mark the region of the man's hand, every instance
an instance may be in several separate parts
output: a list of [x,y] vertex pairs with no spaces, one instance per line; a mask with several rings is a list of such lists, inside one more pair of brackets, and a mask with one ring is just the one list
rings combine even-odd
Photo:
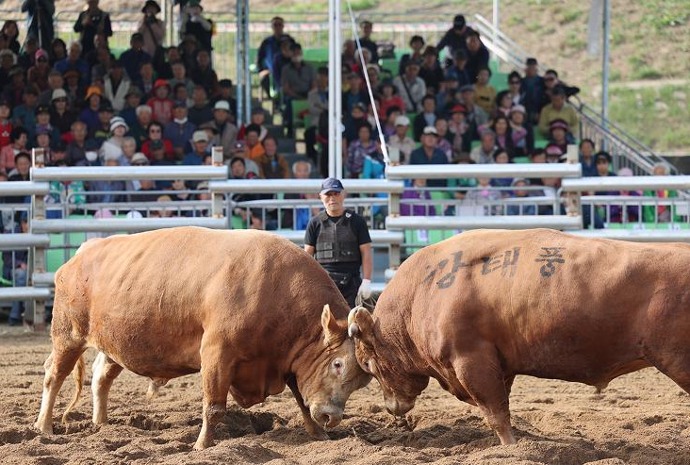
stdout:
[[362,298],[363,299],[369,299],[371,296],[371,281],[368,279],[363,279],[361,284],[358,290],[358,296]]

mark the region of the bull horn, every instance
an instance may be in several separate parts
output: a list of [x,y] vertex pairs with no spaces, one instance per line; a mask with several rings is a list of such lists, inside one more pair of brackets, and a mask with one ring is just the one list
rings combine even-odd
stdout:
[[358,306],[351,309],[348,316],[348,336],[351,338],[356,336],[360,334],[360,330],[359,327],[355,321],[356,313],[361,309],[366,310],[364,307]]

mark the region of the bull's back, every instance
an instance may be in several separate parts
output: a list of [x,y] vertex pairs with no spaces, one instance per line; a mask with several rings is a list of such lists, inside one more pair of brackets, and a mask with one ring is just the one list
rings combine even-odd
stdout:
[[468,350],[481,341],[492,341],[516,372],[568,379],[591,376],[586,382],[601,376],[589,363],[593,357],[598,358],[596,370],[609,372],[624,359],[644,356],[639,341],[652,338],[658,330],[678,331],[678,325],[689,326],[690,281],[683,270],[690,259],[690,248],[682,244],[652,245],[585,239],[550,230],[524,231],[476,231],[465,233],[423,250],[406,261],[380,299],[376,310],[380,318],[401,319],[390,314],[410,312],[407,317],[416,323],[413,337],[417,343],[434,346],[439,354],[455,350]]
[[[219,344],[239,347],[247,353],[237,355],[253,358],[271,342],[286,345],[297,336],[287,331],[276,330],[290,315],[303,329],[317,320],[324,303],[330,303],[336,312],[345,315],[348,307],[332,297],[328,278],[315,261],[291,243],[272,235],[255,231],[217,231],[191,227],[160,230],[128,236],[111,237],[89,244],[59,270],[56,276],[56,299],[63,303],[56,311],[79,323],[87,333],[88,343],[111,355],[120,363],[141,374],[151,367],[135,368],[155,358],[163,365],[162,371],[175,371],[175,375],[197,371],[200,365],[199,349],[202,337],[216,337]],[[294,302],[305,287],[314,297],[314,301]]]

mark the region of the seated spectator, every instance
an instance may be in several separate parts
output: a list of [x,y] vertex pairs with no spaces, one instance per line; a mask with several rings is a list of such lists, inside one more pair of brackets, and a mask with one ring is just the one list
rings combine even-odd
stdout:
[[292,136],[294,131],[293,124],[293,119],[291,103],[294,100],[306,100],[308,96],[308,92],[314,87],[316,78],[316,72],[312,66],[303,62],[302,46],[296,43],[292,45],[291,62],[283,66],[281,73],[281,87],[284,106],[283,115],[288,137]]
[[505,116],[499,115],[493,121],[491,128],[495,135],[495,144],[506,151],[511,161],[514,157],[512,133],[512,129],[508,120]]
[[187,70],[184,62],[180,61],[175,62],[171,63],[172,78],[168,79],[168,82],[171,87],[174,88],[179,84],[184,85],[189,95],[193,95],[194,91],[195,85],[194,81],[187,76]]
[[218,81],[218,94],[212,99],[212,103],[214,104],[222,100],[228,102],[230,108],[230,112],[231,122],[236,125],[237,105],[237,101],[235,97],[236,93],[231,80],[229,79],[222,79]]
[[202,165],[204,157],[207,152],[209,139],[205,130],[198,130],[194,132],[192,140],[194,149],[185,155],[182,160],[182,165]]
[[[257,164],[264,154],[264,148],[259,139],[261,128],[253,124],[249,124],[245,130],[244,151],[244,158],[252,161]],[[249,164],[245,163],[247,170],[250,170]],[[256,174],[260,174],[260,170],[259,172]]]
[[[239,218],[245,227],[250,227],[254,229],[263,229],[263,225],[260,216],[260,212],[246,208],[238,207],[234,207],[232,211],[233,217]],[[242,157],[235,157],[230,160],[230,171],[231,179],[255,179],[259,177],[255,172],[246,170],[245,162],[249,160]],[[256,199],[255,194],[233,194],[230,198],[232,202],[237,203]]]
[[420,141],[422,133],[425,127],[430,126],[434,126],[437,118],[436,107],[436,101],[434,97],[430,95],[425,95],[422,100],[422,110],[419,114],[415,116],[413,123],[413,133],[415,141]]
[[427,182],[425,178],[415,178],[412,182],[412,187],[405,188],[405,189],[401,197],[400,210],[400,216],[436,216],[436,211],[434,206],[431,202],[425,203],[416,203],[412,204],[405,201],[406,200],[419,201],[423,200],[426,201],[431,201],[430,191],[426,190]]
[[566,97],[564,88],[560,86],[555,86],[551,93],[551,103],[545,106],[541,111],[539,118],[539,129],[545,137],[549,137],[550,124],[555,120],[560,119],[566,122],[570,131],[575,131],[570,135],[574,138],[578,137],[574,132],[578,130],[579,120],[576,110],[571,105],[566,102]]
[[141,103],[142,93],[140,89],[134,85],[130,85],[124,97],[124,105],[119,114],[131,128],[137,121],[136,110]]
[[50,71],[50,66],[48,63],[48,55],[46,51],[42,49],[38,49],[35,53],[35,64],[27,70],[27,83],[31,86],[35,86],[40,91],[48,90],[48,75]]
[[360,35],[359,39],[361,47],[369,51],[371,55],[370,61],[373,63],[378,63],[379,59],[377,43],[371,39],[371,35],[373,30],[373,26],[372,22],[368,20],[365,20],[360,23]]
[[345,128],[343,136],[349,144],[350,143],[357,139],[359,132],[359,128],[364,125],[369,125],[367,117],[367,106],[362,103],[356,103],[351,110],[350,118],[345,118]]
[[10,83],[5,85],[3,95],[3,97],[9,101],[12,107],[15,107],[22,104],[23,91],[26,86],[25,77],[25,73],[22,67],[17,64],[10,69],[9,74]]
[[[90,181],[86,183],[86,191],[98,194],[87,196],[88,202],[97,203],[107,203],[122,202],[126,201],[126,196],[125,192],[126,186],[125,182],[121,180],[106,180],[102,181]],[[103,163],[104,168],[120,166],[119,161],[122,153],[110,152],[104,156]]]
[[67,57],[67,46],[64,40],[57,37],[52,40],[48,49],[49,57],[49,63],[52,69],[54,67],[55,63]]
[[438,60],[438,50],[432,46],[427,46],[423,54],[423,60],[420,67],[419,77],[424,81],[429,94],[434,95],[442,90],[442,84],[445,80],[445,77]]
[[347,75],[347,80],[349,88],[347,91],[343,92],[342,99],[342,111],[345,116],[344,124],[348,125],[348,116],[352,114],[353,108],[358,104],[363,105],[365,113],[368,106],[369,97],[366,91],[362,86],[362,78],[357,72],[352,72]]
[[410,123],[409,118],[404,115],[399,115],[395,121],[395,133],[388,139],[388,148],[396,148],[400,153],[400,163],[409,163],[411,153],[415,149],[416,145],[415,143],[407,134]]
[[[267,127],[264,125],[265,121],[265,112],[263,108],[259,107],[254,107],[251,112],[249,124],[253,124],[260,127],[259,141],[263,142],[265,138],[269,135]],[[240,128],[237,134],[237,140],[244,140],[246,129],[246,125],[243,124]]]
[[12,111],[12,124],[15,126],[22,126],[26,128],[33,128],[35,125],[35,111],[37,107],[38,92],[36,87],[32,85],[29,85],[23,89],[22,104],[14,107]]
[[372,63],[367,65],[366,70],[367,76],[369,80],[369,83],[372,89],[372,93],[376,99],[378,96],[378,89],[380,85],[381,81],[381,71],[378,65]]
[[349,178],[359,178],[362,172],[365,157],[374,153],[378,150],[375,143],[371,138],[371,127],[367,122],[358,127],[358,137],[348,146],[347,151],[348,149],[346,164]]
[[463,87],[472,84],[473,79],[470,76],[466,68],[467,62],[467,53],[465,49],[459,49],[454,52],[452,64],[446,68],[444,79],[444,87],[452,91]]
[[454,104],[448,112],[450,117],[448,121],[448,132],[447,137],[450,142],[453,151],[454,157],[463,152],[464,140],[466,136],[467,124],[465,120],[467,111],[463,104]]
[[110,137],[110,122],[115,112],[109,102],[105,101],[99,106],[98,115],[99,126],[91,132],[91,138],[97,142],[99,146]]
[[343,41],[343,50],[341,56],[341,62],[343,69],[349,72],[353,72],[358,64],[356,53],[356,45],[354,40],[349,39]]
[[264,150],[264,152],[262,156],[255,160],[259,167],[260,171],[260,177],[266,179],[288,179],[291,177],[288,163],[284,156],[277,152],[277,142],[272,136],[268,135],[264,139],[262,143]]
[[[544,149],[536,149],[530,153],[529,158],[530,156],[530,163],[534,164],[536,163],[540,164],[542,163],[546,163],[546,154]],[[542,178],[529,178],[530,185],[535,186],[542,185]]]
[[8,101],[0,96],[0,149],[4,148],[6,145],[10,144],[10,135],[12,130],[14,126],[10,118],[11,114],[11,109]]
[[[299,207],[292,210],[285,210],[285,214],[283,220],[283,227],[296,230],[305,230],[309,222],[310,218],[319,213],[320,208]],[[303,160],[299,160],[292,164],[292,171],[294,179],[309,179],[312,171],[312,165],[309,161]],[[309,199],[318,200],[318,194],[306,193],[308,194],[285,194],[285,199]]]
[[66,153],[66,157],[67,163],[71,166],[75,166],[84,160],[87,149],[87,142],[88,128],[84,122],[77,120],[71,125],[70,141],[67,146]]
[[37,106],[35,112],[35,124],[32,128],[27,128],[29,133],[29,139],[30,143],[35,139],[36,135],[39,130],[44,130],[50,134],[51,140],[55,141],[60,138],[60,132],[50,124],[50,107],[46,106]]
[[479,145],[470,151],[470,159],[475,163],[482,164],[493,163],[492,157],[493,153],[498,149],[496,142],[496,136],[493,130],[487,128],[482,131]]
[[130,129],[129,134],[136,140],[137,148],[140,151],[149,134],[148,131],[148,127],[152,121],[152,109],[147,105],[140,105],[136,107],[135,112],[136,120],[134,124],[130,125]]
[[[375,150],[364,155],[363,165],[361,174],[361,178],[366,179],[381,179],[385,178],[385,169],[386,165],[380,147],[380,143],[374,140]],[[376,215],[376,211],[381,209],[378,207],[372,207],[373,214]],[[380,195],[376,194],[376,196],[386,197],[386,194]]]
[[148,138],[143,143],[141,147],[142,153],[150,160],[152,159],[152,155],[150,147],[152,142],[159,140],[162,141],[165,148],[166,159],[173,161],[175,160],[175,154],[172,142],[170,140],[163,138],[163,125],[153,120],[148,126],[147,131]]
[[144,37],[141,32],[134,32],[130,38],[130,47],[121,54],[120,59],[123,64],[128,75],[132,82],[136,82],[142,78],[140,73],[142,65],[145,63],[152,63],[153,57],[144,50]]
[[329,72],[327,67],[320,67],[317,71],[315,85],[309,92],[307,99],[308,101],[308,117],[306,121],[306,128],[304,136],[306,145],[306,152],[308,157],[315,163],[317,163],[318,157],[317,142],[318,124],[321,113],[328,111],[328,84]]
[[521,89],[522,83],[522,78],[519,72],[513,70],[508,76],[508,88],[507,92],[511,102],[511,106],[522,105],[524,106],[524,102],[526,95]]
[[191,70],[190,76],[194,83],[202,85],[208,90],[209,95],[216,96],[219,92],[219,82],[217,74],[211,65],[211,61],[210,52],[202,48],[197,54],[196,59],[196,65]]
[[52,158],[51,140],[53,132],[46,128],[38,128],[35,134],[35,139],[32,145],[32,149],[43,149],[45,156],[46,164],[49,163]]
[[516,105],[512,107],[509,118],[510,131],[512,142],[512,149],[515,157],[526,156],[534,150],[534,140],[532,132],[532,125],[527,121],[527,117],[525,107],[521,105]]
[[542,104],[546,97],[545,90],[544,78],[538,74],[539,69],[537,59],[529,57],[526,61],[525,75],[522,80],[520,90],[523,97],[522,102],[527,111],[527,116],[530,123],[535,124],[538,122]]
[[[99,44],[99,45],[85,57],[91,71],[89,78],[90,82],[94,84],[97,83],[100,85],[100,81],[102,81],[110,70],[115,59],[107,45],[107,43]],[[97,37],[102,37],[102,35],[97,35]]]
[[132,85],[130,78],[124,73],[124,69],[120,60],[113,60],[111,68],[104,78],[104,95],[111,103],[115,111],[119,113],[125,106],[126,96],[127,96]]
[[147,105],[152,108],[152,116],[153,120],[158,122],[163,126],[172,120],[172,110],[174,102],[169,96],[171,91],[169,84],[164,79],[157,79],[154,84],[153,97],[147,101]]
[[154,95],[154,88],[157,81],[152,63],[150,62],[142,62],[139,68],[139,79],[132,79],[132,83],[142,91],[143,95],[143,100],[147,100]]
[[180,22],[181,26],[179,32],[181,37],[191,36],[195,37],[199,45],[200,50],[206,51],[209,55],[213,49],[212,45],[213,21],[202,14],[203,10],[199,0],[188,0],[182,12]]
[[398,74],[400,75],[404,74],[407,63],[411,61],[417,62],[421,66],[422,60],[422,51],[424,47],[425,43],[424,38],[418,35],[413,35],[409,41],[409,45],[412,53],[403,54],[400,60],[399,65]]
[[427,93],[426,85],[423,80],[419,77],[420,65],[413,61],[407,63],[405,73],[394,78],[393,82],[397,89],[398,93],[402,98],[405,103],[404,111],[410,113],[422,111],[422,99]]
[[386,118],[381,122],[382,126],[382,132],[385,139],[388,140],[391,136],[395,134],[395,122],[401,114],[401,108],[394,106],[388,108]]
[[487,177],[477,177],[477,186],[473,189],[468,191],[463,202],[466,205],[477,206],[481,206],[482,210],[485,215],[500,215],[502,210],[502,205],[499,205],[501,195],[500,191],[492,188],[491,183],[491,179]]
[[401,111],[405,106],[403,99],[397,93],[397,89],[392,80],[386,79],[380,84],[379,89],[380,100],[379,107],[379,117],[382,119],[386,119],[388,114],[388,108],[395,107]]
[[54,68],[66,77],[66,72],[69,70],[79,72],[80,84],[85,85],[90,84],[89,80],[90,76],[90,69],[88,63],[82,58],[83,54],[83,45],[76,41],[72,41],[69,46],[69,51],[67,57],[55,63]]
[[79,115],[79,120],[85,123],[88,129],[91,133],[95,132],[101,125],[98,116],[99,110],[103,101],[101,88],[95,85],[89,87],[86,92],[85,99],[87,106],[83,109]]
[[[409,164],[414,165],[437,164],[448,164],[448,160],[445,154],[436,147],[438,135],[435,126],[430,126],[424,129],[421,140],[422,146],[412,151]],[[428,181],[429,187],[445,187],[448,181],[444,179],[434,179]]]
[[4,36],[7,43],[7,48],[11,51],[16,55],[20,54],[19,31],[18,25],[16,21],[11,19],[5,20],[1,29],[0,30],[0,34]]
[[279,53],[274,57],[272,74],[274,90],[276,94],[282,88],[282,84],[281,80],[283,67],[290,62],[292,54],[292,46],[295,42],[293,38],[288,35],[284,35],[279,42]]
[[494,117],[501,115],[505,116],[506,118],[510,118],[510,114],[513,106],[514,105],[510,94],[508,90],[497,92],[494,105],[495,109],[491,116]]
[[568,144],[567,136],[569,129],[567,122],[561,119],[556,119],[550,122],[549,129],[550,133],[549,142],[551,144],[556,145],[560,148],[563,153],[566,153]]
[[[126,134],[130,129],[122,117],[118,116],[115,116],[110,119],[110,137],[105,141],[101,147],[101,153],[104,154],[107,146],[112,146],[116,148],[120,157],[122,154],[122,146]],[[118,165],[119,163],[119,156],[118,158]]]
[[[514,188],[512,198],[525,199],[534,196],[532,191],[519,188],[531,186],[529,180],[524,178],[515,178],[510,185]],[[537,215],[537,204],[520,204],[509,204],[506,209],[506,215]]]
[[81,84],[81,74],[76,70],[69,70],[64,73],[64,90],[68,93],[68,98],[75,110],[79,111],[83,108],[86,100],[86,96],[88,88]]
[[596,163],[594,158],[595,144],[593,140],[586,138],[581,141],[579,145],[580,156],[579,160],[582,166],[582,176],[585,177],[598,176],[597,172]]
[[452,145],[451,141],[453,136],[448,132],[448,120],[440,117],[435,120],[434,127],[436,128],[438,136],[437,147],[439,149],[447,156],[449,164],[450,162],[451,164],[454,158],[454,154]]
[[164,128],[163,135],[164,139],[168,140],[172,143],[174,156],[175,160],[181,160],[184,155],[192,150],[191,144],[192,136],[196,129],[196,125],[188,120],[186,105],[182,102],[176,102],[173,106],[173,121],[169,122]]
[[479,71],[483,68],[488,68],[489,62],[489,53],[487,48],[481,41],[479,33],[472,29],[468,28],[466,37],[467,53],[467,63],[465,67],[469,75],[473,82],[477,81],[479,75]]
[[546,163],[557,163],[564,162],[566,157],[566,153],[557,145],[553,144],[548,144],[544,150],[546,157]]
[[464,144],[463,151],[470,152],[471,142],[480,138],[479,128],[487,124],[489,120],[489,115],[480,107],[475,102],[475,90],[473,85],[467,85],[459,89],[461,94],[462,102],[459,102],[466,108],[465,119],[467,127],[466,134],[468,136],[463,139]]
[[[52,101],[52,98],[54,90],[60,89],[64,91],[64,79],[61,73],[55,69],[51,69],[48,74],[47,82],[49,86],[44,90],[40,92],[37,103],[38,104],[50,105]],[[72,104],[75,102],[70,102],[68,103]]]
[[53,91],[52,106],[50,110],[50,125],[54,127],[60,134],[62,136],[70,132],[72,123],[76,120],[76,115],[68,106],[68,102],[67,93],[62,89],[57,89]]
[[12,129],[9,138],[9,144],[4,146],[0,150],[0,171],[9,174],[15,167],[15,158],[18,154],[23,153],[28,151],[29,135],[27,130],[20,126]]
[[475,102],[480,107],[489,115],[493,115],[495,112],[496,94],[496,90],[489,82],[492,73],[488,67],[482,67],[477,70],[476,82],[474,87],[475,91]]
[[213,119],[213,108],[209,101],[206,89],[201,85],[195,85],[192,94],[192,105],[188,109],[188,117],[190,121],[198,126]]
[[[215,146],[219,145],[223,147],[223,156],[226,161],[233,157],[236,150],[238,128],[231,122],[230,113],[230,108],[228,102],[221,100],[216,103],[213,109],[213,117],[212,121],[217,134],[211,144]],[[261,133],[261,128],[258,128],[259,134]],[[244,153],[244,146],[242,150]]]
[[[610,222],[615,223],[635,223],[639,221],[640,215],[640,205],[625,204],[620,206],[610,205]],[[636,197],[641,195],[641,192],[637,190],[622,190],[618,193],[622,196]],[[627,167],[622,167],[617,174],[619,176],[633,176],[633,171]]]
[[[510,163],[510,159],[507,151],[502,148],[498,148],[492,155],[492,160],[494,164],[506,164]],[[492,178],[489,183],[494,187],[507,187],[511,186],[513,179],[511,178]],[[506,197],[510,194],[508,190],[499,191],[502,197]]]
[[[646,223],[658,223],[681,222],[682,218],[675,213],[676,205],[669,205],[649,205],[643,207],[643,221]],[[656,190],[644,190],[643,195],[647,197],[654,197],[658,199],[667,199],[679,197],[677,191],[666,189],[660,189]],[[670,172],[668,166],[662,163],[658,163],[653,166],[653,176],[669,176]]]
[[121,151],[122,149],[122,156],[119,161],[120,166],[131,166],[133,157],[136,152],[136,141],[133,137],[129,136],[125,136],[122,140]]

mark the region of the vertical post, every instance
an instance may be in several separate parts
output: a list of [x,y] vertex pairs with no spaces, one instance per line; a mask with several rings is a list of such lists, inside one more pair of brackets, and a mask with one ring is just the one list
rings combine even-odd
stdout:
[[341,92],[341,37],[340,4],[338,0],[329,0],[329,95],[329,139],[328,143],[329,155],[329,176],[342,178],[342,143],[341,120],[342,109]]
[[[492,23],[493,21],[492,42],[493,40],[494,49],[496,49],[496,45],[498,41],[498,33],[500,21],[499,20],[499,0],[493,0]],[[497,59],[494,52],[492,52],[492,58]]]
[[236,3],[236,33],[235,37],[236,51],[236,87],[237,109],[237,127],[249,122],[250,109],[249,108],[251,100],[250,95],[249,64],[248,21],[248,0],[238,0]]
[[602,128],[607,131],[609,90],[609,63],[610,43],[609,39],[610,19],[611,9],[610,0],[604,0],[603,31],[602,76]]
[[[569,216],[577,216],[581,215],[581,194],[578,192],[568,192],[566,195],[566,214]],[[567,145],[566,162],[570,164],[574,164],[579,163],[579,159],[578,146],[574,144]]]
[[[396,270],[400,266],[401,258],[401,244],[391,243],[389,246],[389,270]],[[389,197],[388,215],[391,217],[396,217],[400,216],[400,206],[401,194],[396,192],[390,192]],[[391,275],[385,274],[386,281],[389,281],[392,277],[392,272]],[[404,236],[404,230],[403,232],[403,238]]]
[[[224,202],[225,198],[224,193],[212,191],[211,194],[212,207],[211,214],[212,218],[220,218],[224,217]],[[223,146],[213,146],[211,151],[212,159],[212,166],[223,166]]]
[[[34,273],[46,273],[46,248],[43,246],[35,246],[30,249],[30,257],[29,264],[30,268],[27,272],[27,285],[32,287]],[[33,300],[33,313],[34,331],[39,332],[45,331],[45,300]],[[31,219],[45,219],[46,215],[46,208],[43,195],[32,195],[31,210]],[[45,151],[41,148],[36,148],[32,150],[32,163],[31,178],[33,178],[33,170],[45,168]],[[33,224],[30,220],[30,233]]]

